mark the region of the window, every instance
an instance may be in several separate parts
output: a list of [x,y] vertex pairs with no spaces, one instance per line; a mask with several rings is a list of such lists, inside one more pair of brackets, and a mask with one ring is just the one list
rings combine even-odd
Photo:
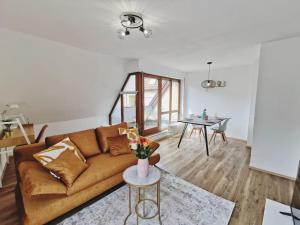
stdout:
[[156,78],[148,77],[144,77],[144,86],[143,90],[144,100],[143,108],[144,114],[144,129],[149,129],[158,127],[159,122],[158,119],[158,114],[159,94],[159,80]]
[[130,76],[125,86],[123,91],[121,92],[122,96],[123,106],[123,121],[127,122],[129,127],[135,127],[136,125],[136,76],[132,75],[133,76]]
[[180,107],[180,81],[176,79],[146,74],[142,76],[142,81],[143,87],[141,91],[144,97],[143,98],[144,103],[141,107],[143,112],[144,123],[142,126],[142,131],[144,135],[155,133],[169,128],[168,127],[172,122],[177,122],[179,118]]
[[136,113],[137,109],[136,104],[136,74],[130,74],[127,78],[117,99],[111,111],[109,116],[109,120],[110,124],[116,124],[124,121],[128,123],[128,126],[132,127],[136,126]]
[[170,124],[178,121],[179,115],[179,91],[180,93],[179,85],[179,81],[170,79],[162,79],[162,104],[161,119],[161,123],[160,130],[162,130],[167,129]]
[[170,124],[178,121],[180,113],[180,80],[160,76],[141,73],[135,73],[128,76],[116,101],[110,114],[110,124],[115,124],[121,122],[127,122],[129,126],[137,126],[142,134],[146,135],[158,132],[167,129]]

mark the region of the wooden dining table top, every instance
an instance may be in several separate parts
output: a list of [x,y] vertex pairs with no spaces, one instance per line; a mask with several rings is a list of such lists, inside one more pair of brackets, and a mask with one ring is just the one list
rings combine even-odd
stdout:
[[[12,135],[9,137],[4,137],[0,138],[0,148],[3,148],[15,146],[27,144],[27,143],[24,136],[23,135],[20,128],[19,127],[17,128],[12,129]],[[24,129],[31,143],[34,143],[35,139],[34,128],[33,124],[23,124]]]

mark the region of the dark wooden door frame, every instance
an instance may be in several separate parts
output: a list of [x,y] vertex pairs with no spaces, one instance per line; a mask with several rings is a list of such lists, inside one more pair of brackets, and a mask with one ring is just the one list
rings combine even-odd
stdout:
[[[141,72],[137,77],[140,77],[138,83],[139,81],[138,90],[137,88],[138,93],[140,93],[137,97],[137,102],[140,104],[137,104],[137,118],[139,118],[139,120],[137,119],[140,129],[141,134],[146,136],[152,134],[156,133],[160,131],[161,123],[161,115],[166,113],[162,112],[161,111],[162,86],[162,80],[168,80],[170,83],[170,100],[168,115],[169,113],[169,119],[171,122],[171,117],[173,112],[178,112],[178,118],[179,120],[180,110],[181,86],[181,81],[178,79],[173,78],[164,76],[150,74]],[[158,125],[157,127],[146,130],[144,128],[144,77],[155,78],[153,79],[158,79],[158,86],[159,84],[158,91]],[[179,87],[178,100],[178,110],[172,110],[172,81],[174,81],[178,82]]]
[[[160,106],[161,97],[160,96],[161,90],[160,92],[161,86],[160,78],[157,76],[149,74],[143,73],[141,78],[142,80],[142,87],[141,91],[142,95],[141,94],[142,100],[141,98],[142,103],[141,107],[139,110],[141,111],[142,119],[141,123],[143,128],[142,131],[142,135],[146,135],[145,136],[159,132],[160,122],[159,118]],[[146,130],[145,127],[145,117],[144,110],[145,112],[144,97],[145,90],[144,83],[144,79],[146,78],[150,78],[157,79],[158,83],[157,99],[158,101],[157,118],[158,118],[157,125],[156,127],[150,128]]]
[[[161,128],[161,115],[168,113],[169,115],[169,123],[171,120],[172,113],[178,112],[178,119],[179,119],[181,108],[180,104],[181,102],[181,80],[179,79],[163,76],[145,73],[143,72],[135,72],[129,74],[126,78],[124,83],[117,97],[109,114],[109,124],[112,125],[112,115],[120,99],[121,107],[121,122],[125,121],[124,120],[124,99],[121,93],[125,88],[131,76],[135,76],[136,82],[136,123],[138,127],[141,134],[144,135],[148,135],[159,132]],[[158,101],[158,127],[152,128],[145,130],[144,123],[144,77],[154,78],[158,80],[158,97],[157,95]],[[168,80],[170,83],[170,92],[169,107],[169,111],[161,112],[162,85],[162,80]],[[178,82],[179,87],[178,106],[178,110],[172,110],[172,87],[173,83],[172,81]]]

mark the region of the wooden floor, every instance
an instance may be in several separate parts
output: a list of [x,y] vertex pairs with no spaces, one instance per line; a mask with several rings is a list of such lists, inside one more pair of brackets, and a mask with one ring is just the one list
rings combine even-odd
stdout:
[[12,158],[10,158],[10,162],[7,166],[3,182],[4,187],[0,189],[0,224],[3,225],[18,225],[20,224],[17,212],[17,210],[15,202],[15,197],[14,192],[16,184],[16,178],[15,174],[14,163]]
[[[249,170],[250,150],[246,148],[245,142],[230,139],[228,144],[224,145],[218,140],[213,144],[209,145],[211,154],[208,158],[205,153],[204,141],[200,142],[199,136],[191,136],[193,137],[183,139],[180,149],[177,149],[178,138],[171,138],[163,140],[159,149],[161,156],[160,167],[206,190],[231,201],[235,202],[236,206],[229,225],[261,225],[263,215],[265,200],[267,198],[287,204],[290,204],[293,186],[293,182],[282,178],[260,172]],[[14,197],[15,179],[14,166],[12,160],[6,171],[4,182],[5,188],[0,189],[0,225],[19,225]]]
[[203,136],[201,143],[199,136],[195,135],[190,138],[187,137],[183,140],[179,149],[177,148],[178,138],[171,138],[163,140],[159,149],[161,156],[160,167],[202,188],[219,196],[237,203],[229,225],[261,225],[262,223],[265,201],[266,197],[285,204],[290,204],[293,190],[293,182],[289,180],[261,172],[255,171],[248,168],[250,160],[251,149],[246,148],[246,142],[228,139],[229,143],[225,146],[217,136],[216,143],[210,144],[210,156],[206,157],[205,146]]

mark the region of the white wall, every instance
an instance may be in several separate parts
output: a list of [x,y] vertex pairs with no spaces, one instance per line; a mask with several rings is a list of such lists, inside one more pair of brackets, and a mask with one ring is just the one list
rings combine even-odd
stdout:
[[209,115],[214,116],[216,112],[218,116],[231,117],[231,119],[228,124],[227,132],[227,136],[236,138],[246,140],[248,135],[248,128],[250,112],[251,99],[253,88],[253,76],[255,76],[255,64],[249,65],[213,70],[211,73],[211,79],[218,80],[226,80],[226,87],[206,90],[201,87],[201,82],[207,79],[207,71],[189,73],[186,80],[186,98],[188,111],[187,114],[201,114],[204,108],[206,108]]
[[[47,128],[45,133],[45,137],[48,136],[59,134],[69,133],[83,130],[88,129],[96,128],[102,125],[108,125],[107,118],[105,117],[88,117],[90,118],[85,118],[73,120],[54,122],[46,123],[48,124],[48,128]],[[35,124],[34,128],[35,134],[38,134],[44,124]]]
[[140,71],[151,74],[158,75],[171,77],[179,79],[183,79],[185,75],[185,73],[181,71],[168,67],[152,61],[150,61],[146,59],[140,59],[139,62],[139,67]]
[[49,126],[45,135],[51,135],[68,132],[97,127],[101,124],[108,124],[108,114],[121,87],[128,73],[139,71],[162,75],[168,75],[178,78],[183,78],[183,73],[165,66],[145,60],[131,59],[124,59],[117,57],[92,52],[34,36],[18,32],[0,28],[0,112],[5,104],[13,103],[17,103],[21,106],[20,110],[31,122],[35,123],[36,134],[46,122]]
[[140,71],[151,74],[165,76],[174,78],[182,80],[181,81],[181,110],[180,108],[181,113],[181,117],[186,113],[185,100],[185,78],[187,74],[185,72],[162,65],[156,62],[150,61],[146,59],[139,59],[138,61],[139,67],[139,71]]
[[256,108],[254,126],[254,136],[251,160],[250,165],[257,168],[269,171],[291,177],[296,177],[297,168],[300,157],[300,89],[300,65],[299,61],[300,57],[300,37],[293,38],[266,43],[262,45],[261,53],[261,57],[259,69],[258,88],[256,103]]
[[126,60],[116,57],[94,53],[48,40],[0,28],[0,107],[8,103],[17,103],[21,105],[21,110],[34,124],[73,120],[94,117],[98,117],[97,121],[107,122],[109,112],[118,93],[126,77]]
[[[253,143],[254,122],[255,114],[255,109],[257,90],[257,86],[259,70],[259,60],[258,60],[254,63],[253,68],[252,84],[251,97],[250,108],[249,121],[248,128],[247,145],[251,147],[252,147]],[[260,55],[260,50],[259,53]]]

